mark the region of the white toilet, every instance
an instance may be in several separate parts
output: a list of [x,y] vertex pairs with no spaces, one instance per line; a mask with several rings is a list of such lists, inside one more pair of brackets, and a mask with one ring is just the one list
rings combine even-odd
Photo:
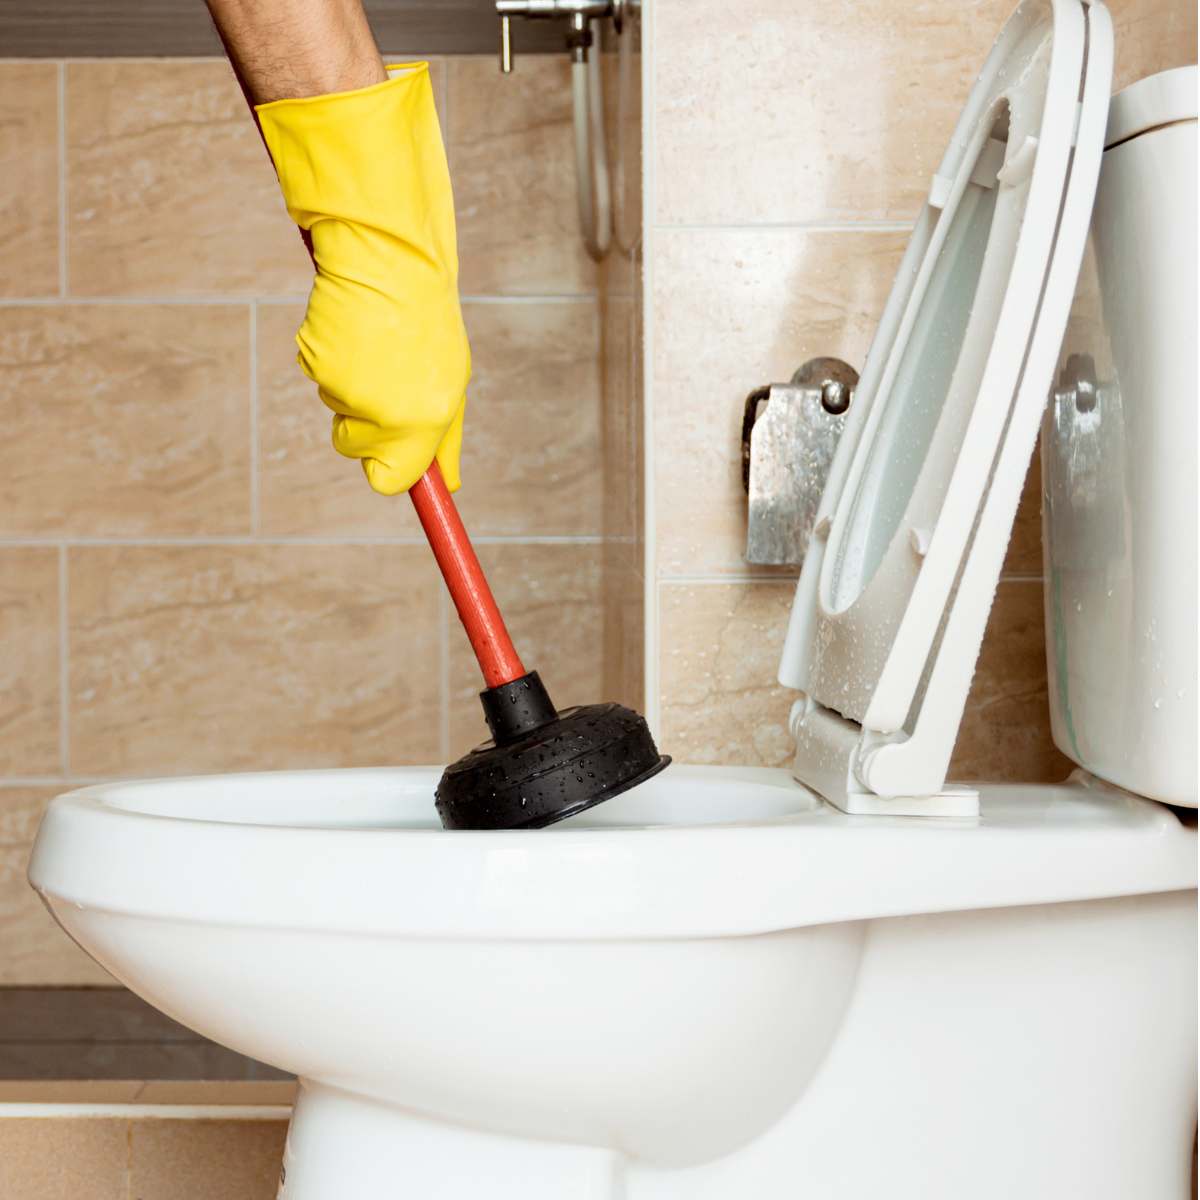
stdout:
[[[863,373],[797,592],[780,678],[797,691],[795,771],[681,766],[560,826],[529,832],[443,832],[432,809],[436,768],[244,775],[95,786],[55,799],[39,832],[29,876],[65,929],[119,979],[180,1022],[301,1077],[279,1194],[289,1200],[876,1200],[1173,1200],[1187,1196],[1196,1113],[1196,495],[1195,68],[1142,80],[1108,105],[1113,35],[1105,8],[1077,0],[1028,0],[1010,20],[982,74],[937,174]],[[1048,638],[1055,741],[1081,768],[1062,786],[945,785],[946,770],[1023,481],[1044,412]],[[1079,296],[1071,313],[1099,173],[1101,179]]]

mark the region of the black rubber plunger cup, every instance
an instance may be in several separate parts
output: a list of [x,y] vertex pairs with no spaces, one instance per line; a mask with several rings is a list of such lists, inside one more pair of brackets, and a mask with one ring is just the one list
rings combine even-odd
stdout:
[[660,755],[642,715],[612,702],[557,711],[536,671],[527,672],[512,643],[436,462],[409,492],[488,685],[480,697],[492,738],[446,769],[436,791],[436,808],[447,829],[510,829],[542,827],[569,817],[642,783],[666,767],[671,759]]

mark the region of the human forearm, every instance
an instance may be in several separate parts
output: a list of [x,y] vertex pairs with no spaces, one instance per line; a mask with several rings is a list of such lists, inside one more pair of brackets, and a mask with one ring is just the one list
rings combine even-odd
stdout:
[[205,0],[236,70],[254,104],[353,90],[385,81],[387,75],[359,0]]

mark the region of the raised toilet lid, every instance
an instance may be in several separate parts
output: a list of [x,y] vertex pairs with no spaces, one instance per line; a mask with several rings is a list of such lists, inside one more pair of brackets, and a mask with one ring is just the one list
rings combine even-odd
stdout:
[[1006,23],[970,95],[922,209],[875,336],[830,474],[796,593],[778,678],[803,694],[793,709],[797,778],[848,812],[972,813],[977,805],[970,791],[944,791],[946,773],[1077,281],[1103,150],[1112,68],[1112,23],[1104,6],[1079,0],[1026,0]]

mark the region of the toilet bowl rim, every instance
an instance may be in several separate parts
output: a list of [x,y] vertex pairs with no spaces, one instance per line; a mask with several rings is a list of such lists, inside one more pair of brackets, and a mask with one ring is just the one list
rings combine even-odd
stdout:
[[[492,833],[282,827],[183,820],[124,810],[105,802],[106,785],[60,796],[49,806],[30,864],[30,880],[51,904],[158,920],[402,938],[603,940],[739,936],[887,916],[1057,902],[1196,887],[1195,835],[1170,810],[1149,801],[1070,786],[984,786],[984,823],[848,817],[829,809],[740,824]],[[694,767],[681,769],[675,780],[780,787],[787,772],[746,773]]]

